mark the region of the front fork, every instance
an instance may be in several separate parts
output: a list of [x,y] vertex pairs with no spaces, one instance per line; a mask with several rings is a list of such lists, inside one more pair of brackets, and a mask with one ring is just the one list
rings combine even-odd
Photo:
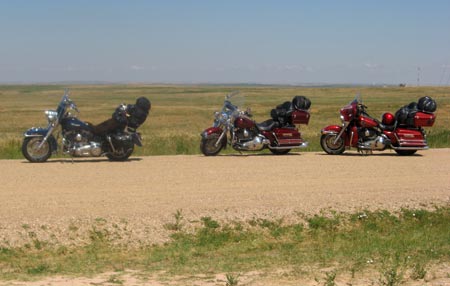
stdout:
[[38,146],[38,150],[40,150],[47,141],[49,137],[50,136],[51,136],[55,127],[53,124],[50,124],[48,128],[48,130],[46,134],[41,142]]
[[[225,135],[226,137],[227,129],[228,128],[224,128],[218,139],[214,145],[216,147],[218,147],[221,143],[224,137]],[[226,145],[225,146],[226,148]]]
[[340,139],[342,135],[345,131],[347,128],[349,124],[349,122],[344,122],[341,130],[338,134],[333,142],[334,145],[337,144],[338,140]]

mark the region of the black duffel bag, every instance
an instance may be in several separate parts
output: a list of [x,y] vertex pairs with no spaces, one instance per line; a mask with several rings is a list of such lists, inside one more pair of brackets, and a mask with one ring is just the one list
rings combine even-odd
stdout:
[[127,112],[128,116],[127,120],[128,126],[135,129],[139,127],[146,119],[148,115],[151,108],[151,104],[149,100],[145,97],[141,97],[137,99],[136,104],[127,106]]
[[417,111],[417,105],[414,101],[409,104],[404,106],[398,110],[395,114],[395,118],[397,122],[397,124],[401,125],[414,126],[414,117]]
[[294,96],[292,103],[293,108],[294,108],[298,110],[307,110],[310,108],[311,104],[311,102],[307,97],[303,96]]
[[418,100],[417,107],[418,110],[431,113],[436,111],[437,107],[435,100],[428,96],[423,96],[425,97],[422,97]]
[[292,106],[291,102],[287,101],[282,104],[276,106],[276,108],[271,110],[271,116],[273,120],[278,122],[282,124],[283,125],[290,122],[289,121],[290,115],[292,110]]

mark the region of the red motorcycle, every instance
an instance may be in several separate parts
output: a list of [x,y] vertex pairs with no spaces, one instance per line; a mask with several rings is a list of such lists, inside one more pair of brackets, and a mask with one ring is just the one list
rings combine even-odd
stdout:
[[[213,127],[208,128],[202,132],[200,148],[202,153],[207,156],[212,156],[216,155],[229,144],[234,149],[238,151],[260,151],[267,148],[274,154],[278,155],[287,154],[291,149],[308,147],[308,143],[304,141],[295,125],[298,124],[308,124],[310,116],[308,110],[311,103],[305,96],[295,96],[292,102],[286,102],[271,111],[272,118],[261,123],[257,123],[251,119],[251,114],[249,108],[245,111],[240,110],[239,107],[231,102],[233,97],[240,93],[234,92],[225,96],[225,100],[221,111],[215,113],[215,118]],[[227,138],[228,131],[230,137]]]
[[355,148],[362,153],[371,153],[375,150],[380,151],[390,148],[400,155],[411,155],[420,150],[425,150],[429,148],[427,143],[426,136],[423,127],[432,127],[435,121],[436,102],[431,98],[426,96],[419,99],[417,103],[413,102],[399,109],[394,116],[392,113],[383,113],[381,122],[366,113],[367,106],[362,103],[361,99],[358,95],[354,100],[340,110],[342,125],[331,125],[326,127],[321,130],[321,146],[326,153],[334,155],[342,154],[346,149]]

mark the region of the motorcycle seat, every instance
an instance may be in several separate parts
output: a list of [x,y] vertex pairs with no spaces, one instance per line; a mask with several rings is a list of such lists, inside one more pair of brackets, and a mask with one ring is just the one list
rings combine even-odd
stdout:
[[97,125],[91,125],[93,130],[93,133],[97,135],[103,135],[107,133],[122,127],[123,129],[124,125],[122,124],[121,124],[114,119],[112,118],[109,119]]
[[387,125],[380,123],[379,124],[380,128],[383,130],[390,131],[394,131],[396,126],[396,124],[391,125]]
[[371,118],[376,122],[377,122],[377,123],[382,130],[390,131],[394,131],[396,126],[395,122],[393,125],[387,125],[382,123],[382,122],[375,118]]
[[271,119],[269,119],[267,120],[256,124],[257,128],[262,131],[269,131],[277,127],[278,127],[279,123]]

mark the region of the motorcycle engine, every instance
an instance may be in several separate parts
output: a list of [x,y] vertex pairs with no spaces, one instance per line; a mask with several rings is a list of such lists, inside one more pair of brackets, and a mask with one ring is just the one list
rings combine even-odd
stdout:
[[362,128],[358,131],[359,135],[359,139],[360,137],[363,141],[372,140],[376,139],[377,135],[377,132],[375,130],[367,128]]
[[364,150],[383,150],[388,146],[392,143],[391,142],[384,134],[378,135],[376,131],[372,129],[365,128],[361,128],[358,133],[360,140],[358,146],[359,149]]
[[246,151],[255,151],[262,150],[267,143],[264,137],[259,135],[256,128],[240,128],[235,131],[235,141],[233,145],[235,149]]
[[238,141],[243,142],[250,140],[252,140],[258,133],[256,129],[257,128],[249,128],[251,129],[243,128],[237,128],[239,129],[235,130],[235,135]]
[[101,155],[102,151],[101,144],[96,142],[91,141],[92,133],[84,130],[79,130],[75,131],[64,132],[62,141],[63,145],[63,152],[72,156],[77,157],[92,157],[90,156],[96,157]]

